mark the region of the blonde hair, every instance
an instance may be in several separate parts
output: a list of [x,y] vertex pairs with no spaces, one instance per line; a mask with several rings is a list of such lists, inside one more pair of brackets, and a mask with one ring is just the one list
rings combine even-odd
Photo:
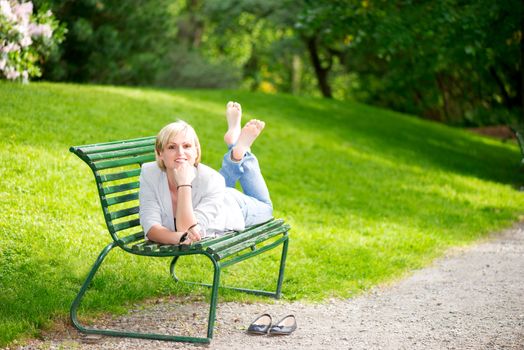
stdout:
[[199,140],[197,135],[193,127],[187,123],[181,120],[179,120],[163,127],[158,134],[156,138],[155,146],[156,160],[158,167],[164,171],[166,170],[164,163],[160,158],[160,154],[164,149],[172,138],[178,134],[182,132],[186,134],[189,132],[193,135],[193,142],[197,152],[197,155],[195,161],[195,167],[199,164],[201,157],[201,150]]

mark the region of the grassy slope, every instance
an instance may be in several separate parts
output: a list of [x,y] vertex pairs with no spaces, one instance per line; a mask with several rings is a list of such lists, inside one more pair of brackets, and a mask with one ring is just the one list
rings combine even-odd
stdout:
[[[217,168],[223,151],[222,136],[225,129],[223,114],[225,103],[232,98],[242,103],[246,118],[256,117],[267,121],[266,129],[254,148],[261,162],[276,209],[276,216],[285,218],[293,227],[284,288],[286,299],[304,298],[318,300],[330,296],[345,297],[424,265],[450,245],[464,244],[517,219],[524,206],[524,195],[514,189],[522,180],[518,167],[519,157],[516,146],[486,139],[461,131],[359,104],[228,91],[170,91],[41,83],[24,86],[0,82],[0,212],[0,345],[49,325],[51,319],[64,317],[88,270],[102,247],[109,242],[90,170],[68,151],[68,146],[152,135],[162,126],[178,116],[195,125],[201,139],[205,163]],[[107,309],[118,312],[123,303],[155,295],[188,291],[174,286],[168,275],[168,260],[125,256],[118,251],[108,257],[84,306],[84,311],[94,312]],[[224,281],[273,289],[277,254],[231,267]],[[228,298],[245,298],[240,294],[223,294]],[[197,268],[195,276],[205,275],[204,268]]]

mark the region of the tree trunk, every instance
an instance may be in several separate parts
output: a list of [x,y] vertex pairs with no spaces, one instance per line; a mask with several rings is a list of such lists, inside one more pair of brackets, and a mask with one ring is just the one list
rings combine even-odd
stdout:
[[504,104],[507,108],[511,108],[512,107],[512,103],[511,98],[508,93],[502,81],[493,66],[492,65],[489,69],[490,74],[491,74],[495,81],[503,98]]
[[332,98],[331,86],[329,86],[328,77],[329,70],[331,69],[331,62],[326,69],[322,67],[321,62],[318,51],[316,40],[313,36],[310,38],[306,38],[306,43],[311,60],[312,64],[314,68],[318,83],[320,89],[322,94],[326,98]]
[[302,63],[299,55],[295,54],[293,55],[292,64],[292,94],[297,95],[301,94],[300,93],[301,83]]
[[449,107],[450,109],[449,102],[449,97],[448,93],[443,77],[441,73],[437,73],[437,74],[436,78],[439,89],[441,92],[443,98],[444,108],[444,112],[445,120],[449,122],[450,117],[449,116]]
[[204,29],[204,21],[200,17],[199,13],[201,5],[200,0],[188,0],[185,11],[186,11],[186,15],[180,18],[178,25],[178,40],[186,44],[187,47],[191,49],[196,49],[200,46]]

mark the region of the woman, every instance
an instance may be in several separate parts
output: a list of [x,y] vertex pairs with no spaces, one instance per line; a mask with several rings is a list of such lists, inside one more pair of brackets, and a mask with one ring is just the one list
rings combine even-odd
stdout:
[[[224,156],[220,173],[200,163],[201,153],[199,141],[195,131],[190,125],[181,120],[167,125],[157,135],[155,147],[156,155],[156,162],[143,164],[140,179],[140,221],[147,239],[164,244],[190,244],[207,236],[211,236],[229,230],[242,230],[246,227],[267,221],[272,218],[272,205],[267,187],[260,170],[257,158],[250,152],[250,148],[265,126],[264,122],[253,119],[241,129],[241,105],[235,102],[228,102],[226,110],[228,130],[223,138],[229,149]],[[241,184],[243,193],[234,188],[238,180]]]

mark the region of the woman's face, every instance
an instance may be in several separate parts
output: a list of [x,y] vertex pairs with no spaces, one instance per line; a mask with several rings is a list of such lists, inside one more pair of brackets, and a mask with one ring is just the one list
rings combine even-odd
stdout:
[[187,163],[193,166],[195,163],[197,155],[197,151],[194,140],[195,139],[191,132],[180,132],[173,137],[172,137],[164,147],[163,151],[160,152],[160,157],[164,163],[165,167],[170,170],[177,168],[182,164]]

